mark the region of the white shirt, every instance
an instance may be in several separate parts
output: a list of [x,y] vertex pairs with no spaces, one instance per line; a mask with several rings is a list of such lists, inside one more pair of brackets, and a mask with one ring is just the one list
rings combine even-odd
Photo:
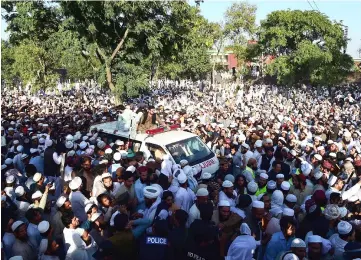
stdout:
[[87,260],[91,259],[87,251],[92,249],[96,249],[98,247],[92,237],[91,239],[93,241],[88,245],[87,246],[83,240],[82,240],[81,236],[84,232],[84,229],[79,228],[75,229],[72,229],[64,228],[63,232],[65,244],[68,246],[66,255],[66,259],[70,260]]
[[53,159],[55,163],[59,165],[60,163],[61,165],[62,159],[63,158],[61,154],[59,156],[55,151],[53,154]]
[[193,191],[188,188],[186,189],[182,187],[181,186],[177,192],[176,191],[175,198],[175,204],[179,207],[187,212],[189,212],[189,210],[193,204],[196,197]]
[[188,229],[192,223],[197,219],[201,219],[200,216],[200,212],[196,204],[194,203],[192,207],[190,208],[189,213],[187,224]]
[[69,198],[69,199],[71,203],[74,214],[78,219],[79,217],[80,222],[87,220],[87,216],[85,212],[85,205],[91,202],[79,191],[75,191],[77,192],[71,192]]
[[336,233],[331,236],[329,240],[330,241],[332,245],[335,250],[334,256],[337,258],[343,259],[343,254],[345,245],[348,243],[347,241],[343,240],[338,236],[340,235]]
[[248,260],[253,258],[253,254],[257,246],[257,243],[254,238],[250,235],[240,235],[233,241],[229,248],[228,253],[225,259],[228,260]]
[[341,193],[342,200],[346,200],[355,195],[360,191],[360,184],[356,183],[355,185],[346,191],[342,192]]
[[64,172],[64,181],[67,182],[65,181],[70,181],[72,180],[72,176],[71,176],[73,169],[74,168],[67,165],[66,167],[65,165]]
[[23,201],[19,201],[15,199],[14,202],[17,206],[18,207],[17,214],[18,219],[20,219],[25,216],[25,214],[29,208],[30,204],[30,203]]
[[230,198],[222,191],[219,194],[219,201],[224,200],[228,201],[229,202],[231,207],[235,207],[236,205],[236,201],[237,195],[236,191],[233,191],[233,195],[236,197],[234,199]]

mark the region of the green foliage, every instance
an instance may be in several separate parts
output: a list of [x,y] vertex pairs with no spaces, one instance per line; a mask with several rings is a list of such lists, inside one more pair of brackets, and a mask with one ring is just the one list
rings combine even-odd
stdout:
[[247,42],[248,40],[253,38],[255,34],[257,27],[255,22],[256,20],[256,6],[250,4],[246,2],[241,2],[237,3],[233,3],[231,7],[228,8],[225,14],[224,34],[230,43],[227,49],[231,49],[235,54],[240,65],[245,60],[248,55]]
[[350,70],[353,62],[350,56],[341,52],[342,48],[346,46],[346,40],[344,39],[341,25],[330,21],[327,16],[315,11],[293,11],[288,10],[284,11],[275,11],[268,15],[266,20],[262,21],[259,34],[258,52],[262,52],[266,55],[271,55],[277,58],[266,68],[266,73],[270,75],[276,75],[279,83],[286,84],[293,84],[299,82],[318,84],[334,84],[339,83],[346,77]]

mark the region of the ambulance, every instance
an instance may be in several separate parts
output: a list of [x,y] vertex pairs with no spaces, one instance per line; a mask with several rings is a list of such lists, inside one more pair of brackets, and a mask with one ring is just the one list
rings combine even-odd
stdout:
[[136,128],[136,126],[130,127],[130,130],[121,128],[118,125],[118,121],[113,121],[94,125],[90,127],[90,131],[95,130],[100,131],[100,137],[105,138],[107,143],[112,143],[119,139],[125,142],[130,141],[135,152],[140,151],[144,152],[146,159],[150,157],[162,160],[163,155],[167,154],[175,164],[179,164],[181,160],[187,160],[190,166],[199,168],[200,166],[202,168],[202,172],[209,172],[214,176],[219,167],[219,162],[214,152],[210,150],[206,144],[195,134],[180,130],[180,125],[171,125],[166,129],[162,127],[146,131],[146,133],[142,134],[131,130]]

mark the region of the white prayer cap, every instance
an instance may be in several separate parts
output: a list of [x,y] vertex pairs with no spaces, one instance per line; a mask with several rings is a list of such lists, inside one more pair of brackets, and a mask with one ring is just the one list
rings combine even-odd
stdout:
[[353,162],[353,159],[349,157],[344,160],[346,161]]
[[36,190],[36,192],[32,194],[31,198],[34,199],[36,199],[41,198],[43,194],[42,193],[42,192],[38,190],[37,192]]
[[269,176],[265,173],[262,172],[260,175],[260,177],[266,180],[268,180]]
[[326,149],[322,146],[319,146],[317,149],[319,151],[324,150]]
[[226,200],[220,200],[218,204],[218,207],[230,207],[230,202]]
[[31,137],[32,140],[38,139],[38,137],[34,135],[34,136]]
[[108,178],[112,178],[112,175],[108,172],[106,172],[102,174],[101,177],[103,179]]
[[98,212],[97,212],[93,214],[92,215],[90,221],[93,222],[95,222],[102,214]]
[[196,195],[197,196],[208,196],[209,194],[208,190],[205,188],[201,188],[197,190]]
[[281,189],[285,191],[288,191],[290,188],[290,183],[286,181],[283,181],[281,184]]
[[330,187],[334,185],[336,183],[337,179],[337,177],[333,175],[330,175],[329,178],[328,183]]
[[81,178],[77,176],[78,177],[76,177],[72,180],[71,180],[69,184],[69,188],[72,190],[77,190],[82,184],[82,180]]
[[351,137],[351,133],[348,131],[347,131],[342,135],[345,137]]
[[262,147],[263,145],[261,140],[257,140],[255,143],[255,147],[258,148]]
[[265,140],[265,143],[269,144],[273,144],[273,143],[272,139],[268,138]]
[[144,191],[144,196],[149,199],[153,199],[157,198],[160,194],[160,190],[156,187],[152,186],[146,186],[145,188],[144,186],[143,193]]
[[49,147],[53,145],[53,141],[51,139],[47,139],[45,142],[45,144],[48,148]]
[[252,202],[252,207],[255,208],[264,209],[264,202],[255,200],[255,201]]
[[57,199],[56,204],[56,206],[60,208],[61,207],[63,206],[67,199],[66,197],[62,196],[61,196]]
[[30,148],[30,153],[33,154],[39,152],[39,150],[38,149]]
[[290,153],[291,155],[296,156],[297,154],[298,153],[294,150],[291,150]]
[[314,173],[314,177],[317,181],[318,180],[323,176],[323,173],[320,171],[318,171]]
[[337,157],[336,153],[332,152],[329,154],[329,157],[336,158]]
[[306,247],[306,243],[301,239],[300,238],[295,238],[292,242],[291,244],[291,248],[304,248]]
[[183,167],[187,165],[188,165],[188,161],[186,160],[181,160],[179,163],[181,167]]
[[349,222],[345,221],[340,221],[337,226],[338,232],[341,235],[345,235],[350,233],[352,229],[352,225]]
[[290,252],[287,252],[282,255],[282,260],[299,260],[299,258],[294,253]]
[[16,221],[12,224],[11,228],[14,233],[16,229],[23,224],[26,224],[22,221]]
[[224,179],[225,180],[229,181],[233,183],[234,183],[235,179],[233,175],[231,174],[227,174]]
[[314,157],[316,160],[321,161],[322,161],[322,156],[319,154],[315,154]]
[[66,141],[73,141],[74,139],[75,138],[71,135],[69,133],[66,137]]
[[318,235],[312,235],[308,237],[308,243],[322,243],[322,237]]
[[19,153],[23,152],[24,147],[21,145],[20,144],[17,148],[17,152]]
[[247,223],[242,223],[240,227],[240,234],[243,235],[251,235],[251,231]]
[[6,177],[6,183],[9,184],[14,183],[15,179],[16,178],[12,175],[10,175]]
[[91,134],[90,132],[86,134],[88,138],[89,137],[92,137],[92,132]]
[[202,172],[201,177],[202,180],[206,180],[211,178],[212,177],[211,173],[206,172]]
[[45,143],[45,139],[41,137],[39,140],[40,145],[41,144],[44,144]]
[[13,164],[13,160],[14,159],[8,158],[5,160],[5,164],[8,165],[9,165]]
[[328,204],[325,208],[323,213],[324,213],[325,218],[329,220],[333,220],[339,218],[340,214],[339,207],[337,205],[333,204]]
[[83,136],[82,139],[82,141],[86,141],[90,138],[87,136]]
[[123,144],[125,143],[121,140],[116,140],[115,144],[119,146],[125,145]]
[[44,233],[48,231],[50,226],[49,222],[45,220],[43,221],[41,221],[38,225],[38,229],[40,233]]
[[276,179],[284,179],[284,174],[277,174],[276,177]]
[[108,160],[104,159],[100,161],[99,164],[108,164]]
[[117,153],[114,153],[113,158],[116,162],[117,161],[121,160],[121,154],[119,152],[115,152]]
[[267,182],[267,188],[271,190],[276,188],[276,182],[272,180],[271,180]]
[[67,154],[68,157],[71,157],[75,155],[75,151],[74,150],[70,150]]
[[187,181],[187,177],[183,172],[181,173],[177,176],[177,179],[180,184],[186,183],[185,182]]
[[8,259],[9,260],[23,260],[23,257],[21,256],[14,256]]
[[103,141],[99,141],[97,144],[97,146],[99,149],[103,149],[106,145],[107,144]]
[[113,152],[111,148],[107,148],[105,151],[105,154],[111,154]]
[[334,141],[332,140],[328,140],[327,143],[329,145],[334,144]]
[[80,149],[84,150],[87,146],[87,143],[84,141],[82,141],[79,145]]
[[347,215],[348,211],[346,207],[339,207],[340,215],[341,218],[343,218]]
[[129,171],[133,173],[136,171],[136,168],[132,165],[130,166],[125,170],[128,171]]
[[257,191],[258,189],[258,184],[256,182],[252,181],[248,183],[247,186],[247,190],[253,193]]
[[36,182],[37,182],[41,179],[42,175],[42,174],[38,172],[39,173],[35,173],[35,175],[33,177],[33,181]]
[[242,143],[242,145],[241,146],[249,150],[250,148],[248,144],[246,143]]
[[96,204],[90,203],[89,203],[85,205],[85,213],[87,213],[91,208],[92,207]]
[[23,160],[29,157],[29,155],[27,154],[22,154],[21,157],[22,161]]
[[294,210],[289,208],[284,208],[283,211],[283,216],[287,216],[292,217],[294,216]]
[[70,149],[74,147],[74,145],[72,141],[68,141],[65,143],[65,147],[68,149]]
[[287,154],[289,151],[290,150],[286,147],[283,147],[282,150],[283,152],[284,150]]
[[15,190],[16,197],[20,197],[24,195],[25,191],[24,187],[22,186],[18,186]]
[[19,140],[14,140],[13,143],[15,145],[19,144]]
[[227,188],[233,187],[233,183],[231,181],[227,180],[225,180],[224,182],[223,180],[222,187]]

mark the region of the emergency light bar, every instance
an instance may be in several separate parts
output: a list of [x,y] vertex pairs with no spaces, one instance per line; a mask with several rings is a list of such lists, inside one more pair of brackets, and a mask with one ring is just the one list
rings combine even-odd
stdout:
[[179,127],[180,129],[180,125],[178,124],[175,124],[171,125],[166,128],[162,127],[154,129],[148,130],[146,130],[146,134],[151,135],[153,135],[169,131],[178,129]]

